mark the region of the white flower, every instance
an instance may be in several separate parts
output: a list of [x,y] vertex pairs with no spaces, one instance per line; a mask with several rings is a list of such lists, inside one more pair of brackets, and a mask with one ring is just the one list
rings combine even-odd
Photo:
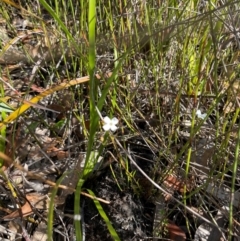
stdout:
[[201,111],[202,110],[197,110],[196,112],[196,116],[201,119],[206,119],[204,118],[208,115],[206,113],[202,114]]
[[103,118],[104,125],[103,126],[104,131],[108,131],[110,130],[114,132],[119,128],[116,126],[118,123],[119,122],[117,118],[115,117],[112,119],[111,119],[107,116]]

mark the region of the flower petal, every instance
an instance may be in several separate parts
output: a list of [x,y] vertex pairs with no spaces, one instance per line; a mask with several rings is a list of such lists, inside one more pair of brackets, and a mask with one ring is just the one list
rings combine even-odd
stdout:
[[110,124],[111,123],[111,119],[107,116],[103,118],[104,123],[106,124]]
[[115,126],[116,125],[120,122],[119,121],[115,116],[112,120],[112,122]]
[[196,113],[196,114],[198,117],[201,116],[201,110],[197,110]]
[[119,128],[115,125],[111,125],[111,131],[114,132]]
[[107,124],[103,125],[104,132],[105,131],[109,131],[111,127],[111,125]]
[[201,118],[204,119],[206,119],[204,118],[208,115],[205,113],[201,115]]
[[201,111],[202,110],[197,110],[196,112],[196,116],[201,119],[206,119],[204,118],[208,115],[206,113],[202,114]]

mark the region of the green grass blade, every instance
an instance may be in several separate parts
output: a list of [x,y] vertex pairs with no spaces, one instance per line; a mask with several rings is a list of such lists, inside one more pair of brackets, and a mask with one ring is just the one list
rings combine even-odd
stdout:
[[[71,33],[69,31],[67,27],[61,20],[58,15],[45,0],[39,0],[39,1],[44,8],[49,12],[52,17],[53,17],[60,27],[64,32],[68,38],[74,46],[78,51],[79,47]],[[80,51],[79,54],[81,54]]]
[[[228,240],[232,240],[233,232],[234,229],[233,224],[233,216],[234,212],[233,207],[234,207],[233,205],[235,190],[235,186],[237,177],[237,173],[239,164],[239,155],[240,137],[240,123],[238,126],[237,140],[235,149],[234,164],[233,162],[232,175],[231,192],[231,197],[229,205],[229,235]],[[240,110],[239,107],[236,111],[235,115],[238,116],[239,116],[239,112]]]
[[[97,209],[99,213],[105,222],[110,233],[114,241],[120,241],[120,239],[117,233],[116,232],[116,231],[112,225],[108,217],[103,208],[98,200],[94,199],[94,202]],[[95,197],[95,195],[91,190],[87,189],[88,193]]]
[[47,233],[48,241],[52,241],[53,228],[54,212],[55,197],[56,197],[58,189],[58,187],[61,183],[65,177],[68,173],[64,174],[66,175],[62,175],[56,183],[57,185],[52,189],[49,204],[48,216],[47,229]]
[[[86,158],[84,169],[86,168],[88,163],[95,139],[95,134],[98,127],[99,117],[97,113],[95,108],[95,104],[97,93],[97,82],[95,76],[96,54],[96,37],[95,33],[96,23],[96,0],[90,0],[88,10],[88,23],[89,35],[88,33],[89,41],[88,64],[88,69],[90,81],[89,80],[90,88],[90,133],[88,143]],[[82,186],[84,182],[82,178],[83,172],[80,176],[75,195],[74,206],[74,214],[79,216],[80,212],[80,194]],[[83,239],[82,238],[80,220],[74,220],[74,222],[76,233],[76,238],[78,241]]]

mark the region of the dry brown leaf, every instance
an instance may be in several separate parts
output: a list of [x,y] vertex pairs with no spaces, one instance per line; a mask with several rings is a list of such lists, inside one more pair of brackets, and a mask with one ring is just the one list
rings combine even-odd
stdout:
[[22,217],[26,217],[32,214],[33,214],[33,212],[31,206],[27,201],[21,208],[15,211],[10,214],[3,217],[2,219],[6,221],[16,219],[14,218]]
[[[168,175],[164,181],[164,183],[167,187],[172,189],[174,191],[178,191],[182,193],[184,192],[185,181],[180,180],[176,177],[172,175]],[[188,191],[192,188],[190,187],[191,185],[190,180],[187,180],[190,182],[186,184],[186,190]]]
[[50,147],[47,151],[47,152],[51,158],[52,157],[57,156],[58,160],[62,160],[67,157],[69,156],[67,155],[69,155],[67,151],[64,151],[60,150],[57,148],[53,146],[54,147]]
[[167,225],[168,235],[170,240],[175,241],[182,241],[186,240],[186,235],[184,231],[178,226],[172,222],[170,220]]
[[39,193],[30,193],[26,195],[26,199],[31,203],[31,205],[37,209],[44,209],[44,210],[48,208],[48,197],[45,195],[43,195]]
[[[21,208],[7,215],[2,218],[4,220],[12,220],[18,217],[26,217],[32,214],[33,214],[32,206],[36,208],[37,209],[42,209],[46,210],[48,207],[48,199],[46,195],[44,195],[37,193],[30,193],[26,195],[26,199],[28,200]],[[30,205],[29,203],[30,201]]]

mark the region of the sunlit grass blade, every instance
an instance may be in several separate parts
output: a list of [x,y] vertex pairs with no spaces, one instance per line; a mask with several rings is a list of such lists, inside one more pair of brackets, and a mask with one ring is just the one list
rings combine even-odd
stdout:
[[[87,76],[85,77],[79,78],[72,80],[68,82],[65,82],[51,88],[44,91],[40,94],[34,97],[30,100],[21,106],[4,119],[4,121],[0,123],[0,129],[15,120],[21,115],[25,112],[31,107],[45,97],[54,93],[57,91],[59,91],[70,87],[78,84],[84,83],[89,81],[89,77]],[[98,76],[97,76],[98,78],[100,77]]]
[[[102,206],[98,200],[95,199],[93,200],[98,211],[101,216],[105,222],[110,233],[114,241],[120,241],[120,239],[117,233],[116,232],[116,231],[112,225],[110,220],[109,219]],[[92,191],[88,189],[88,191],[92,196],[96,196],[95,195]]]

